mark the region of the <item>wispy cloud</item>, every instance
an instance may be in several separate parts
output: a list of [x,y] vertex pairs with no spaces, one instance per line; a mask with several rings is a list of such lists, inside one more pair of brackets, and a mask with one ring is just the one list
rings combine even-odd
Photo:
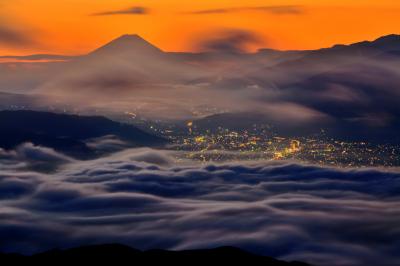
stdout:
[[298,15],[304,13],[304,9],[302,6],[292,5],[283,5],[279,6],[266,6],[248,7],[244,7],[224,8],[210,9],[198,10],[190,12],[187,12],[187,14],[203,15],[210,14],[233,13],[236,12],[251,11],[255,11],[266,12],[271,14],[280,15]]
[[123,15],[144,15],[149,14],[149,9],[145,7],[139,6],[136,6],[125,9],[117,10],[113,10],[101,12],[99,12],[91,14],[91,16],[104,16]]

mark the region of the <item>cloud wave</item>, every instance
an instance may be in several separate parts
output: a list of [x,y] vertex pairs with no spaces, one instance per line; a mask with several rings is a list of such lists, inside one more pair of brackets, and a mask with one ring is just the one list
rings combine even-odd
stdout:
[[49,174],[8,170],[2,171],[0,178],[0,250],[30,253],[53,248],[63,248],[86,244],[117,242],[143,249],[157,248],[186,249],[232,245],[258,253],[289,260],[300,260],[322,265],[391,265],[399,261],[400,217],[400,203],[398,194],[400,187],[400,173],[374,169],[344,170],[287,163],[260,162],[256,164],[241,163],[197,165],[183,163],[177,164],[169,152],[146,149],[132,149],[96,160],[67,163],[57,173]]

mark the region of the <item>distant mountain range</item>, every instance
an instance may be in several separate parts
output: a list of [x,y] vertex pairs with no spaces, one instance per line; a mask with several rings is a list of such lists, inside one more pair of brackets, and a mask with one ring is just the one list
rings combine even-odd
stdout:
[[143,131],[130,125],[115,122],[103,117],[69,115],[44,112],[26,111],[0,111],[0,130],[1,134],[0,141],[0,147],[4,149],[11,149],[25,142],[30,142],[36,145],[48,147],[75,157],[89,156],[93,156],[95,151],[91,150],[85,143],[86,140],[96,138],[112,135],[126,142],[130,147],[159,146],[165,144],[166,140]]
[[[363,41],[348,45],[338,44],[328,48],[324,48],[316,50],[288,50],[288,51],[263,48],[258,50],[256,53],[243,53],[221,52],[232,56],[251,57],[255,55],[272,55],[276,57],[291,54],[291,55],[322,54],[335,53],[336,56],[338,52],[345,54],[352,55],[355,53],[360,54],[370,55],[371,52],[378,54],[383,52],[396,54],[396,51],[399,51],[400,39],[400,35],[394,34],[383,36],[373,41]],[[141,55],[148,54],[162,54],[174,57],[186,56],[196,58],[200,56],[204,59],[206,55],[212,56],[218,54],[218,52],[165,52],[147,41],[140,36],[135,34],[131,35],[127,34],[119,37],[99,48],[89,53],[88,55],[104,54],[107,53],[114,57],[116,53],[124,54],[128,53]],[[9,55],[5,56],[0,56],[0,59],[43,60],[65,60],[77,58],[87,55],[75,56],[48,54],[32,54],[34,55],[18,56]]]
[[268,257],[255,255],[239,249],[231,247],[223,247],[214,249],[200,250],[175,251],[157,250],[152,250],[143,252],[123,245],[110,244],[110,245],[89,246],[64,250],[55,250],[31,256],[24,256],[16,254],[0,254],[0,261],[11,264],[24,263],[37,263],[41,265],[56,264],[89,262],[94,265],[148,265],[152,264],[159,265],[194,265],[221,264],[225,265],[280,266],[306,266],[310,264],[299,262],[285,262]]
[[[262,49],[255,53],[236,53],[221,51],[194,53],[176,53],[164,52],[137,35],[124,35],[86,55],[71,57],[36,55],[19,58],[13,63],[0,63],[0,90],[11,94],[0,94],[0,107],[5,109],[14,102],[23,102],[25,107],[33,109],[59,102],[86,107],[93,103],[102,108],[122,113],[135,107],[145,116],[150,114],[151,119],[185,119],[194,113],[200,117],[188,118],[207,124],[218,118],[218,123],[209,126],[222,126],[246,120],[273,125],[284,133],[302,134],[320,131],[322,127],[329,129],[333,137],[346,135],[349,139],[380,140],[393,140],[400,127],[400,35],[389,35],[374,40],[310,51],[281,51],[269,49]],[[41,100],[33,95],[57,96],[56,100]],[[32,63],[17,62],[31,58]],[[36,59],[52,61],[34,63]],[[208,112],[198,111],[199,106]],[[211,118],[203,118],[211,113]],[[20,91],[20,96],[14,96]]]

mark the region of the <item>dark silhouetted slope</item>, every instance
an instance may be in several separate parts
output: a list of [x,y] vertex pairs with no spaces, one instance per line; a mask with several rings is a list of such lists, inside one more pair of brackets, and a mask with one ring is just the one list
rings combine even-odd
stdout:
[[0,259],[2,262],[19,263],[49,264],[90,262],[91,265],[103,265],[107,264],[114,265],[182,265],[203,265],[219,263],[223,265],[243,265],[284,266],[306,266],[310,264],[299,262],[285,262],[268,257],[255,255],[239,249],[231,247],[223,247],[214,249],[200,250],[176,251],[152,250],[143,252],[123,245],[100,245],[96,246],[90,246],[65,250],[55,250],[31,256],[25,256],[13,254],[0,254]]
[[113,135],[121,139],[126,141],[133,146],[154,146],[164,144],[165,140],[156,136],[152,135],[130,125],[118,123],[103,117],[69,115],[44,112],[26,111],[0,111],[0,130],[1,134],[0,143],[0,148],[10,149],[24,142],[31,142],[38,145],[54,148],[56,150],[70,154],[77,154],[89,152],[89,148],[85,145],[84,141],[88,139],[101,137],[108,135]]

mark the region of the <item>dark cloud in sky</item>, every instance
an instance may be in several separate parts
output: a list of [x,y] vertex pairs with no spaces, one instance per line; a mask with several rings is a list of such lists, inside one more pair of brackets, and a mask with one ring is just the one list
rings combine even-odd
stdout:
[[134,6],[136,7],[126,8],[128,9],[115,10],[100,12],[94,13],[90,15],[94,16],[104,16],[123,15],[145,15],[150,13],[150,11],[148,8],[140,6]]
[[246,51],[249,46],[256,44],[263,44],[263,38],[257,34],[251,31],[235,29],[227,30],[223,30],[210,33],[210,36],[205,36],[203,40],[196,41],[195,45],[197,50],[204,51],[220,52],[237,53],[241,53]]
[[258,253],[286,259],[307,261],[319,265],[393,265],[399,261],[400,209],[398,194],[400,187],[400,174],[370,169],[348,170],[284,163],[259,162],[252,165],[240,162],[221,165],[210,164],[202,165],[174,164],[169,152],[146,149],[137,149],[115,154],[108,157],[91,161],[78,161],[71,164],[66,163],[63,168],[53,174],[7,170],[2,171],[0,177],[0,247],[1,251],[35,252],[53,248],[63,248],[88,244],[119,242],[143,249],[159,248],[176,249],[189,249],[232,245]]
[[303,14],[305,9],[301,6],[291,5],[283,5],[281,6],[269,6],[247,7],[225,8],[210,9],[200,10],[189,12],[187,14],[203,15],[210,14],[216,14],[231,13],[247,11],[256,11],[265,12],[276,15],[296,15]]
[[0,25],[0,46],[14,46],[12,47],[18,46],[16,47],[27,46],[32,45],[34,42],[28,33],[15,29],[11,27],[8,27],[4,25]]

